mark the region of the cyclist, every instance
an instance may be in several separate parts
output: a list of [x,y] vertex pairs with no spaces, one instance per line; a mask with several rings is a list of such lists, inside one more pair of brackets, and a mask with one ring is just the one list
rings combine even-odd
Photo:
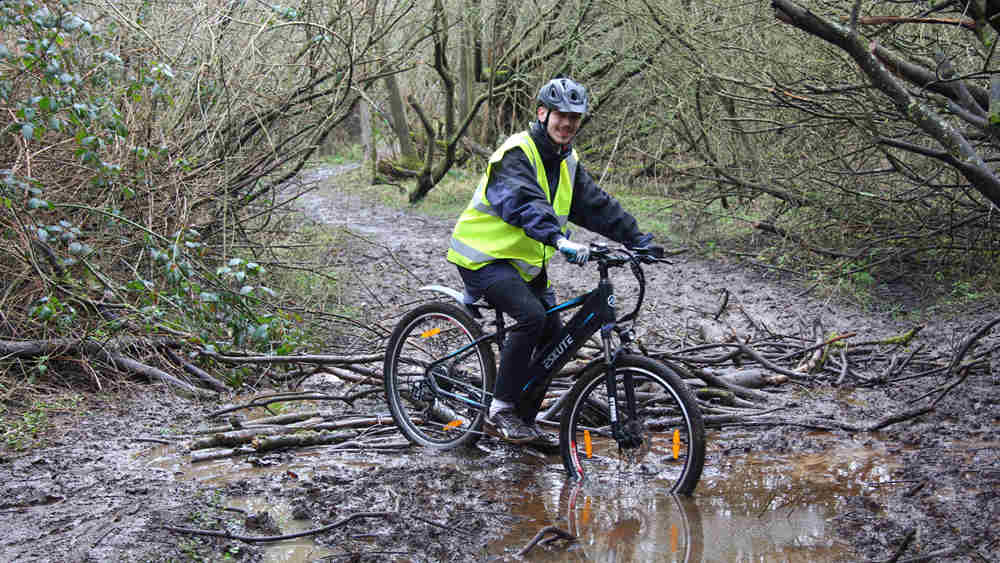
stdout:
[[487,419],[501,437],[513,443],[530,443],[549,448],[559,447],[557,437],[541,430],[535,419],[541,404],[523,405],[518,401],[530,377],[528,366],[534,351],[541,348],[561,328],[557,314],[546,318],[545,311],[557,303],[545,267],[557,248],[571,263],[583,265],[589,259],[589,246],[571,241],[567,221],[630,247],[648,246],[653,236],[640,231],[633,216],[624,210],[618,201],[599,187],[580,162],[572,143],[589,108],[586,88],[569,78],[559,77],[544,83],[537,96],[536,117],[527,130],[512,135],[493,153],[467,208],[463,211],[454,228],[447,259],[457,266],[468,295],[474,299],[484,298],[520,325],[509,333],[501,356],[494,394]]

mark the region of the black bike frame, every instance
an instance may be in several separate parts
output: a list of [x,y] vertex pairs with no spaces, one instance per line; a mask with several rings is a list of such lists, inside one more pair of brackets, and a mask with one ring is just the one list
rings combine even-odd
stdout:
[[[595,289],[551,308],[545,314],[550,315],[579,307],[579,309],[557,334],[534,358],[529,366],[531,376],[523,391],[519,406],[525,408],[538,402],[551,381],[593,334],[600,330],[607,377],[610,417],[617,436],[618,416],[615,403],[614,360],[621,347],[611,351],[611,333],[617,324],[636,315],[644,295],[644,287],[641,269],[633,263],[633,272],[640,281],[640,291],[635,309],[628,316],[615,320],[615,298],[609,274],[610,264],[598,260],[600,279]],[[434,392],[456,399],[471,405],[484,408],[487,404],[451,392],[441,388],[435,380],[439,377],[448,377],[434,372],[434,367],[459,358],[484,341],[494,340],[502,348],[506,331],[517,327],[505,328],[502,314],[494,308],[497,331],[481,336],[452,354],[433,363],[428,368],[430,384]],[[634,415],[635,398],[631,383],[631,372],[626,372],[625,390],[627,406],[630,416]]]

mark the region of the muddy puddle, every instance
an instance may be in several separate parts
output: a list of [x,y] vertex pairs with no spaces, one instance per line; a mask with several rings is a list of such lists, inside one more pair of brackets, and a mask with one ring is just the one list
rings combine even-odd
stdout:
[[[844,509],[848,497],[877,494],[880,487],[892,487],[893,455],[870,442],[853,444],[842,439],[837,446],[819,453],[744,454],[731,452],[742,438],[729,436],[724,440],[711,440],[710,461],[695,496],[687,499],[625,484],[611,490],[575,485],[567,480],[557,456],[509,453],[506,461],[522,467],[515,480],[500,479],[490,495],[507,499],[511,514],[506,535],[490,544],[485,559],[507,556],[511,559],[548,525],[578,536],[578,542],[535,546],[522,560],[546,562],[590,561],[613,562],[650,561],[686,561],[829,562],[845,560],[850,552],[848,546],[834,542],[830,519]],[[151,449],[139,462],[173,473],[174,479],[195,481],[209,490],[220,490],[233,481],[277,476],[272,487],[288,476],[308,480],[311,475],[334,469],[374,467],[393,457],[398,465],[400,456],[367,453],[324,455],[322,448],[296,452],[282,463],[262,464],[234,458],[191,464],[186,454],[176,452],[170,446]],[[269,511],[285,534],[308,529],[315,524],[295,519],[290,501],[264,494],[225,495],[218,502],[248,514]],[[336,553],[304,537],[265,546],[265,561],[285,563],[315,561]],[[442,472],[453,473],[467,465],[476,466],[491,454],[482,446],[479,451],[462,454],[451,452],[435,457]]]

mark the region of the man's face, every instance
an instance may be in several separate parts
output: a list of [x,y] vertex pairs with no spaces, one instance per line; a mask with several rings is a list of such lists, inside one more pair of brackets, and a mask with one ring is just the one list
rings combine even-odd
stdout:
[[543,106],[538,108],[537,113],[538,120],[543,123],[545,122],[546,113],[548,113],[548,122],[547,131],[550,137],[556,144],[563,145],[568,145],[576,135],[579,129],[583,115],[579,113],[569,113],[556,110],[550,110]]

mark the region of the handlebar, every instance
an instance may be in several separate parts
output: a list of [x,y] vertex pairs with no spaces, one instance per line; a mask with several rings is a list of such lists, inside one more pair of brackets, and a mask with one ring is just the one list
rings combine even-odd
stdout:
[[602,280],[607,280],[609,268],[621,267],[627,264],[638,282],[638,294],[634,309],[616,321],[617,325],[636,319],[644,300],[646,285],[642,264],[671,263],[664,258],[666,254],[663,247],[654,245],[640,248],[628,248],[622,247],[613,249],[602,243],[590,243],[590,261],[597,263]]
[[603,243],[590,243],[590,261],[595,261],[610,267],[616,267],[631,263],[651,264],[660,262],[670,264],[664,257],[666,253],[662,246],[652,245],[640,248],[630,248],[624,247],[612,249]]

